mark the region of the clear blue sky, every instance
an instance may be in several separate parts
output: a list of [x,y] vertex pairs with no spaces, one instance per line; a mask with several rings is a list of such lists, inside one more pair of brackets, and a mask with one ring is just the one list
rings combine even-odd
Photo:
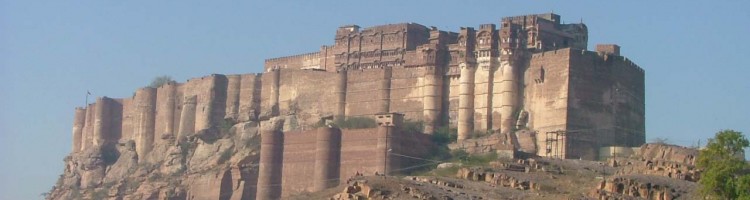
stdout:
[[63,170],[63,158],[70,152],[72,118],[75,107],[84,105],[86,91],[90,90],[95,96],[130,97],[136,88],[147,85],[154,76],[168,75],[180,81],[213,73],[226,74],[260,72],[265,58],[317,51],[322,44],[331,44],[336,27],[347,24],[357,24],[363,27],[388,23],[413,22],[454,31],[463,26],[477,27],[484,23],[499,23],[500,17],[554,11],[566,22],[584,21],[589,26],[589,48],[597,43],[615,43],[622,46],[622,53],[646,70],[647,141],[660,136],[676,144],[689,145],[709,137],[720,129],[734,129],[750,134],[750,79],[750,62],[747,56],[750,52],[750,1],[658,1],[617,1],[613,4],[600,1],[466,1],[387,1],[375,3],[351,3],[347,1],[314,1],[270,3],[263,2],[189,1],[52,1],[0,0],[0,153],[0,199],[34,199],[51,188]]

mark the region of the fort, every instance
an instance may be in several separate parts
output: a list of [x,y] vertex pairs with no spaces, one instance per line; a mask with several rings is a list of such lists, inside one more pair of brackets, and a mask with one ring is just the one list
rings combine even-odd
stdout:
[[[133,141],[138,161],[164,162],[166,155],[155,153],[154,146],[173,146],[192,137],[209,135],[223,123],[253,122],[258,127],[261,140],[257,171],[233,168],[217,182],[215,192],[203,191],[206,198],[214,199],[234,190],[233,196],[271,199],[306,191],[317,191],[340,183],[346,177],[359,173],[385,173],[410,166],[408,160],[398,156],[417,156],[429,154],[430,135],[442,127],[457,128],[455,148],[466,148],[482,139],[479,134],[501,136],[496,150],[521,151],[543,157],[597,160],[601,147],[637,147],[645,142],[644,70],[620,54],[620,46],[613,44],[598,44],[593,52],[588,50],[588,27],[582,23],[563,24],[559,15],[550,13],[502,18],[499,24],[483,24],[476,28],[466,27],[454,32],[412,23],[393,24],[362,28],[356,25],[343,26],[336,30],[333,45],[323,45],[318,52],[267,59],[262,74],[214,75],[191,79],[184,83],[169,83],[156,88],[141,88],[130,98],[101,97],[84,108],[75,108],[72,154]],[[314,126],[325,119],[342,119],[365,116],[379,121],[377,128],[353,129]],[[423,133],[410,133],[399,128],[402,121],[421,122]],[[286,118],[281,125],[262,125],[278,118]],[[93,175],[83,174],[79,182],[87,182]]]

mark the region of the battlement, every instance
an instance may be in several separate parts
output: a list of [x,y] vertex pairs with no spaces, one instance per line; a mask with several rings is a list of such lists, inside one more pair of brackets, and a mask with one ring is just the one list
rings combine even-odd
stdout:
[[387,32],[385,33],[393,32],[406,31],[410,25],[414,24],[415,25],[425,27],[421,25],[413,23],[401,23],[397,24],[393,24],[379,25],[365,28],[359,33],[366,34],[378,32]]
[[273,62],[283,60],[287,60],[305,58],[315,58],[319,56],[320,56],[320,52],[309,52],[311,53],[306,53],[288,56],[279,57],[267,59],[265,61],[266,63],[271,62]]
[[531,59],[544,59],[545,57],[574,56],[583,57],[587,57],[593,61],[598,63],[615,62],[621,62],[625,65],[607,65],[614,67],[626,66],[634,71],[644,74],[646,72],[642,68],[630,60],[626,57],[617,55],[608,54],[600,52],[594,51],[589,51],[582,49],[568,48],[563,49],[559,49],[539,52],[531,55]]
[[481,24],[479,29],[482,30],[480,29],[484,29],[495,30],[496,29],[496,25],[494,24]]
[[508,22],[520,24],[535,22],[536,20],[540,19],[552,22],[556,24],[560,24],[561,23],[560,19],[560,15],[559,15],[552,13],[546,13],[542,14],[538,14],[524,15],[507,17],[503,17],[502,20],[504,22]]
[[617,56],[621,55],[620,54],[620,46],[619,46],[615,44],[597,44],[596,47],[596,51],[601,53],[606,54]]
[[347,37],[352,34],[354,33],[358,33],[359,32],[361,27],[357,25],[345,25],[340,27],[339,27],[336,32],[335,37],[336,39],[339,38]]
[[321,51],[317,52],[314,52],[295,55],[280,57],[276,58],[266,59],[264,64],[265,68],[265,71],[269,71],[274,68],[281,68],[304,69],[319,69],[321,65],[320,61],[321,55]]
[[[618,67],[623,66],[633,70],[642,74],[646,73],[641,67],[636,64],[626,57],[619,55],[619,46],[615,45],[617,49],[618,55],[608,53],[599,51],[590,51],[578,49],[573,49],[573,51],[581,51],[580,55],[588,56],[601,62],[617,62],[624,63],[624,65],[611,65],[614,67]],[[611,45],[604,45],[607,46],[611,48]],[[602,45],[597,45],[598,47]]]

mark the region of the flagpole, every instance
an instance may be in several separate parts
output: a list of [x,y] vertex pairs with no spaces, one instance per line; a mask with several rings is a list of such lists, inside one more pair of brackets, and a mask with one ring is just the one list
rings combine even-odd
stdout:
[[91,93],[87,90],[86,98],[85,105],[83,106],[88,106],[88,98]]

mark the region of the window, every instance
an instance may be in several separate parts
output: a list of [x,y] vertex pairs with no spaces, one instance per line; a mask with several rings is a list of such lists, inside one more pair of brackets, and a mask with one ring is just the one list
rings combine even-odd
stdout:
[[540,69],[540,75],[539,77],[542,82],[544,81],[545,77],[545,70],[542,66]]

